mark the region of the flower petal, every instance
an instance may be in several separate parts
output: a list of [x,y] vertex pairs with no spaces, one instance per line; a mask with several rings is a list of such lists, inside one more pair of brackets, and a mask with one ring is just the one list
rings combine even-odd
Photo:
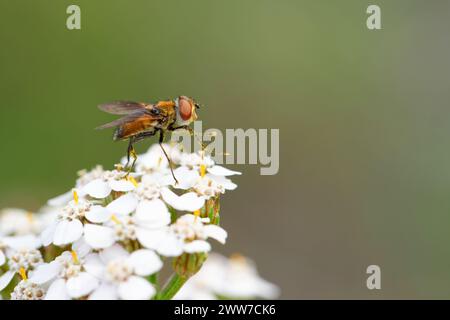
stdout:
[[123,192],[127,192],[131,191],[135,189],[135,187],[133,183],[124,179],[120,180],[110,180],[109,183],[110,188],[115,191]]
[[208,172],[214,175],[219,176],[227,176],[236,175],[240,175],[243,173],[236,171],[234,171],[218,165],[214,165],[213,167],[208,168]]
[[0,291],[7,287],[13,278],[15,274],[15,272],[10,270],[10,271],[5,272],[4,274],[0,276]]
[[121,299],[128,300],[148,300],[153,297],[156,292],[155,288],[146,280],[140,277],[135,276],[131,276],[127,281],[120,284],[118,288],[118,293]]
[[208,177],[220,185],[222,185],[224,189],[229,190],[233,190],[237,188],[237,185],[234,183],[229,179],[223,176],[219,176],[211,174],[207,174]]
[[163,201],[159,199],[154,200],[141,202],[137,207],[135,217],[137,224],[145,226],[149,228],[157,228],[165,226],[170,223],[170,214],[166,206]]
[[79,258],[85,257],[88,253],[89,254],[92,249],[85,241],[84,238],[80,238],[80,239],[73,243],[72,246],[72,250],[76,251],[77,254]]
[[115,240],[115,234],[113,229],[108,227],[98,225],[90,224],[86,224],[84,228],[84,239],[92,248],[96,249],[100,249],[109,247],[114,244]]
[[203,207],[205,200],[203,197],[199,197],[195,192],[189,192],[179,196],[167,188],[164,188],[161,190],[161,194],[164,200],[165,201],[176,210],[193,212]]
[[2,238],[2,242],[9,247],[17,251],[17,250],[26,249],[36,249],[41,246],[41,242],[39,238],[33,235],[27,235],[23,236],[16,236],[6,237]]
[[41,240],[43,246],[47,246],[51,244],[53,242],[55,230],[56,230],[57,223],[58,222],[54,221],[48,225],[43,231],[40,236],[40,240]]
[[167,233],[166,229],[151,229],[139,227],[137,228],[136,229],[136,236],[138,240],[145,248],[152,249],[156,249],[161,242],[165,239]]
[[30,276],[29,281],[36,284],[43,284],[49,281],[57,276],[62,268],[62,266],[59,262],[55,261],[50,262],[52,263],[45,263],[38,266],[36,268],[32,273]]
[[0,266],[1,266],[6,262],[6,258],[3,252],[3,251],[0,250]]
[[127,215],[134,211],[135,210],[138,203],[138,201],[134,195],[132,194],[126,194],[108,204],[107,208],[112,214]]
[[222,228],[216,225],[206,225],[204,228],[204,230],[207,236],[208,237],[212,238],[223,244],[225,244],[227,237],[227,232]]
[[92,275],[98,278],[100,278],[104,275],[105,267],[105,266],[100,258],[98,254],[90,254],[86,256],[86,257],[83,265],[85,270]]
[[201,240],[194,240],[194,241],[187,243],[184,246],[184,251],[188,253],[207,252],[208,252],[211,250],[211,246],[207,241]]
[[135,274],[142,276],[150,275],[158,271],[162,268],[163,264],[161,260],[157,254],[153,251],[144,249],[140,249],[132,253],[128,259],[129,263],[133,266]]
[[108,183],[101,179],[95,179],[82,188],[82,191],[90,196],[94,198],[102,199],[107,197],[111,192],[111,188]]
[[85,215],[87,219],[91,222],[96,223],[102,223],[108,221],[111,217],[112,213],[110,211],[103,207],[98,205],[94,205],[96,206],[93,206],[87,211]]
[[175,188],[179,189],[183,189],[185,190],[190,188],[194,186],[197,181],[200,177],[198,170],[192,170],[184,166],[182,166],[174,170],[174,174],[178,181],[175,185],[175,181],[174,180],[172,184]]
[[93,276],[86,272],[80,272],[77,276],[71,277],[67,280],[66,287],[68,295],[73,298],[79,298],[85,296],[91,292],[98,287],[99,281]]
[[56,279],[50,286],[44,299],[47,300],[70,300],[70,298],[68,294],[67,293],[66,287],[66,283],[64,279]]
[[89,300],[117,300],[118,298],[116,290],[116,287],[113,285],[104,283],[100,285],[97,289],[92,292],[89,297]]
[[118,244],[114,244],[114,245],[101,251],[99,254],[101,260],[106,264],[113,260],[125,257],[127,257],[129,254],[123,247]]
[[53,243],[59,246],[68,244],[73,242],[77,240],[82,236],[83,232],[83,224],[77,219],[71,221],[65,220],[60,221],[57,225],[55,230],[54,239]]
[[164,256],[171,257],[180,256],[183,252],[183,242],[179,240],[176,236],[169,234],[159,243],[156,249],[158,253]]
[[69,203],[73,198],[73,193],[72,191],[68,191],[68,192],[48,200],[47,204],[50,206],[55,207],[62,207]]

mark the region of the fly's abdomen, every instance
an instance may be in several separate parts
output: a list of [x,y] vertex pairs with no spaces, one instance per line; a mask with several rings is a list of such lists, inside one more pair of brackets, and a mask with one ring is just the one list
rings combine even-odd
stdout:
[[117,127],[114,133],[113,138],[115,140],[120,140],[129,138],[138,134],[144,132],[151,130],[157,126],[159,120],[156,120],[147,116],[142,116],[134,121],[126,123],[121,126]]

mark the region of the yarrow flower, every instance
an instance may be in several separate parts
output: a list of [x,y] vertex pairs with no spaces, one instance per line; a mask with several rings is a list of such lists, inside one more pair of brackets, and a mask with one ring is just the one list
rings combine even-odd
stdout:
[[190,190],[196,194],[202,201],[202,207],[207,199],[224,194],[226,190],[234,190],[238,186],[226,177],[234,175],[240,175],[241,173],[236,171],[230,170],[218,165],[215,165],[211,157],[203,154],[203,153],[186,154],[182,157],[180,162],[181,166],[175,170],[175,175],[178,177],[179,183],[174,185],[175,188]]
[[275,285],[267,281],[260,277],[254,263],[247,258],[241,255],[234,255],[229,258],[223,256],[216,253],[211,253],[199,272],[190,279],[177,294],[174,298],[177,299],[200,300],[214,300],[223,297],[230,299],[250,299],[254,298],[271,299],[276,299],[279,295],[279,288]]
[[[143,174],[151,174],[155,176],[167,175],[171,173],[170,172],[169,163],[163,152],[161,147],[156,144],[151,146],[148,151],[144,154],[139,156],[136,162],[136,172]],[[162,146],[167,153],[169,157],[174,164],[179,164],[181,158],[183,154],[180,149],[180,146],[178,145],[163,144]],[[121,163],[126,164],[126,158],[123,158]]]
[[59,246],[72,243],[80,239],[84,232],[84,227],[83,223],[85,220],[94,221],[98,220],[100,217],[105,215],[106,209],[98,205],[94,205],[89,201],[79,198],[77,191],[73,191],[74,200],[70,201],[66,206],[61,209],[55,221],[48,226],[43,232],[41,236],[41,240],[44,246],[48,245],[52,243]]
[[147,241],[144,245],[155,250],[162,255],[175,257],[180,255],[184,252],[186,253],[209,252],[211,249],[211,245],[206,240],[211,237],[224,245],[228,234],[223,228],[215,225],[209,224],[209,218],[201,218],[192,214],[185,214],[176,220],[176,222],[171,225],[158,235],[160,237],[155,237],[152,243]]
[[27,280],[27,273],[43,263],[43,257],[38,249],[40,246],[40,241],[35,237],[31,235],[26,236],[6,237],[0,239],[0,266],[7,264],[8,270],[0,276],[0,291],[7,287],[17,273],[23,280]]
[[[159,145],[154,145],[144,154],[138,157],[134,172],[127,174],[122,165],[118,165],[112,170],[106,170],[101,166],[79,172],[74,187],[71,191],[48,201],[48,206],[35,215],[23,210],[10,209],[0,214],[0,292],[3,296],[18,300],[91,299],[171,299],[179,288],[177,277],[187,278],[199,271],[212,248],[209,240],[213,239],[222,244],[226,243],[227,233],[220,225],[218,217],[219,197],[228,190],[234,190],[237,186],[228,177],[241,174],[215,164],[212,158],[202,153],[185,153],[176,145],[163,145],[171,160],[170,164]],[[164,287],[159,282],[159,274],[163,266],[163,261],[173,257],[173,281],[168,281]],[[253,279],[250,287],[257,291],[263,289],[256,276],[236,280],[228,274],[228,281],[242,286],[241,281]],[[227,293],[225,288],[210,290],[211,295]],[[173,169],[179,183],[173,179],[169,165],[176,165]],[[15,278],[16,287],[8,286]]]
[[140,249],[135,251],[130,254],[122,247],[116,244],[102,251],[97,255],[93,255],[89,256],[85,265],[87,271],[96,276],[100,281],[99,287],[91,294],[89,298],[94,300],[103,299],[147,300],[155,296],[156,290],[152,284],[147,281],[144,277],[148,276],[157,272],[162,268],[163,264],[161,260],[153,251],[145,249]]
[[73,298],[80,298],[87,295],[94,290],[98,286],[99,282],[96,277],[85,271],[85,262],[89,259],[90,247],[81,240],[72,246],[72,251],[65,251],[51,262],[39,265],[31,275],[29,281],[37,285],[50,284],[45,299],[52,300],[63,300]]
[[46,290],[42,287],[29,281],[25,280],[21,280],[14,289],[12,293],[11,294],[11,300],[43,300],[45,296],[46,292]]

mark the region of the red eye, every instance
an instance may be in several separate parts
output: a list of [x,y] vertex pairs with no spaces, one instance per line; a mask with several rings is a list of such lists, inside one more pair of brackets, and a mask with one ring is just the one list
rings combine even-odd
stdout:
[[190,119],[191,117],[192,111],[192,107],[190,102],[186,99],[179,98],[179,110],[182,120],[186,121]]

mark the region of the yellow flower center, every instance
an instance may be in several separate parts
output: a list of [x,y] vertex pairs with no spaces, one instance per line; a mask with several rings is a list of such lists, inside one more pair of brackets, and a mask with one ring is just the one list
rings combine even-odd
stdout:
[[121,224],[120,220],[118,219],[116,215],[113,214],[111,217],[111,219],[114,223],[119,224]]
[[78,204],[79,200],[79,198],[78,194],[76,190],[73,190],[73,198],[75,202],[75,204]]
[[22,280],[27,280],[27,276],[26,271],[24,267],[20,267],[19,271],[20,277],[21,275]]
[[138,184],[134,177],[130,176],[127,177],[128,181],[130,181],[136,188],[138,185]]
[[206,175],[206,166],[202,164],[200,167],[200,176],[203,177]]
[[32,223],[34,218],[33,215],[33,213],[29,211],[30,212],[27,212],[26,216],[29,223]]
[[194,221],[198,221],[197,220],[200,215],[200,210],[197,210],[193,212],[193,213],[195,217]]
[[77,253],[73,250],[72,249],[71,253],[73,261],[73,262],[77,264],[78,262],[79,264],[79,261]]

